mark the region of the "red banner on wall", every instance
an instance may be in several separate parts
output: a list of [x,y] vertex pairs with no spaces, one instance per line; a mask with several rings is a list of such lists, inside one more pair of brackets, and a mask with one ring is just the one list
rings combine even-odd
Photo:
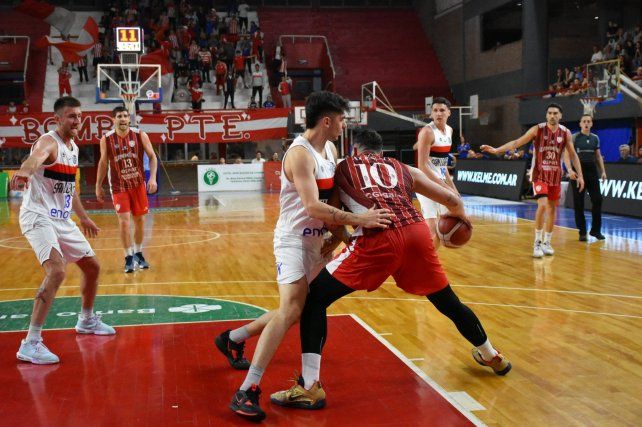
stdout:
[[[223,110],[197,113],[185,112],[155,114],[143,113],[138,116],[139,128],[147,133],[154,144],[171,143],[232,143],[282,138],[287,136],[287,120],[289,109],[258,109],[254,110]],[[0,147],[29,147],[43,134],[55,129],[56,125],[53,113],[36,113],[32,114],[0,114]],[[113,128],[111,113],[107,112],[88,112],[83,114],[79,131],[76,141],[79,145],[98,144],[102,136]]]

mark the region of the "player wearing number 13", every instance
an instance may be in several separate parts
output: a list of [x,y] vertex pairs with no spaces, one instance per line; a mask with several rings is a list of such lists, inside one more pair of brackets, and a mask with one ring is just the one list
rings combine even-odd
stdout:
[[23,340],[17,354],[17,359],[36,364],[52,364],[60,361],[42,342],[41,331],[58,289],[65,277],[66,263],[76,263],[82,272],[81,286],[82,298],[82,309],[76,328],[76,332],[101,335],[111,335],[115,333],[114,329],[100,321],[100,316],[93,313],[93,305],[98,285],[99,265],[94,253],[86,238],[71,218],[72,209],[79,218],[81,227],[87,236],[95,237],[100,228],[87,216],[76,190],[76,173],[78,166],[78,147],[74,141],[79,129],[81,116],[80,101],[71,97],[62,97],[53,104],[57,128],[40,137],[33,146],[29,156],[12,178],[11,189],[25,190],[19,218],[21,231],[28,240],[45,272],[45,277],[36,295],[27,337]]
[[[104,192],[102,186],[105,177],[107,173],[114,206],[118,217],[121,240],[125,251],[125,273],[132,273],[136,267],[147,269],[149,265],[143,256],[142,250],[144,227],[144,217],[148,212],[148,203],[143,166],[143,152],[150,158],[150,178],[147,184],[147,190],[151,194],[157,191],[156,175],[157,167],[157,160],[147,134],[136,128],[130,128],[130,116],[128,112],[122,105],[113,109],[114,129],[106,134],[101,138],[100,145],[101,156],[98,165],[96,185],[96,196],[99,201],[103,202]],[[133,216],[134,226],[134,246],[131,239],[130,221]]]

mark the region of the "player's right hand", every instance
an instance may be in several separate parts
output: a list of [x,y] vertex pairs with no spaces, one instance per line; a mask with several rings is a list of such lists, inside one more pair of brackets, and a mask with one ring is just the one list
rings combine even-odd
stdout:
[[362,219],[359,225],[363,226],[365,228],[386,228],[393,222],[389,219],[393,217],[393,213],[387,209],[374,209],[374,207],[365,212],[359,215]]
[[10,189],[16,191],[23,191],[27,189],[29,185],[30,178],[29,174],[23,171],[19,170],[14,173],[10,183]]
[[102,187],[103,186],[96,186],[96,191],[95,189],[96,197],[98,202],[103,203],[104,201],[104,191]]
[[479,150],[495,155],[499,154],[498,153],[496,148],[486,145],[481,145]]
[[445,214],[440,216],[440,218],[443,217],[453,217],[459,219],[468,225],[471,229],[473,228],[472,224],[470,220],[466,215],[462,207],[461,211],[457,210],[450,210]]

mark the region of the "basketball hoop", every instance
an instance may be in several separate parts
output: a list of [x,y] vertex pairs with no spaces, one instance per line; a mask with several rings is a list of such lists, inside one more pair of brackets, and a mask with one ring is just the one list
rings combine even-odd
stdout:
[[595,109],[598,103],[602,102],[605,98],[597,97],[584,97],[586,98],[581,98],[580,101],[583,107],[583,114],[585,115],[589,115],[593,118],[595,111]]
[[136,111],[135,110],[135,102],[137,97],[137,93],[129,93],[123,92],[122,94],[121,92],[121,97],[125,106],[130,114],[131,115],[135,115]]

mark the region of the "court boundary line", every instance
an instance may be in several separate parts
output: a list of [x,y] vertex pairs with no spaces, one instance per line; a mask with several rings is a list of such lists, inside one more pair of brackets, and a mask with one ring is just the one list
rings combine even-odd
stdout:
[[389,342],[385,338],[381,337],[378,333],[357,315],[351,313],[346,315],[350,317],[368,332],[398,358],[420,378],[430,387],[434,390],[472,423],[476,426],[487,426],[480,419],[454,399],[435,381],[425,372],[421,369]]

